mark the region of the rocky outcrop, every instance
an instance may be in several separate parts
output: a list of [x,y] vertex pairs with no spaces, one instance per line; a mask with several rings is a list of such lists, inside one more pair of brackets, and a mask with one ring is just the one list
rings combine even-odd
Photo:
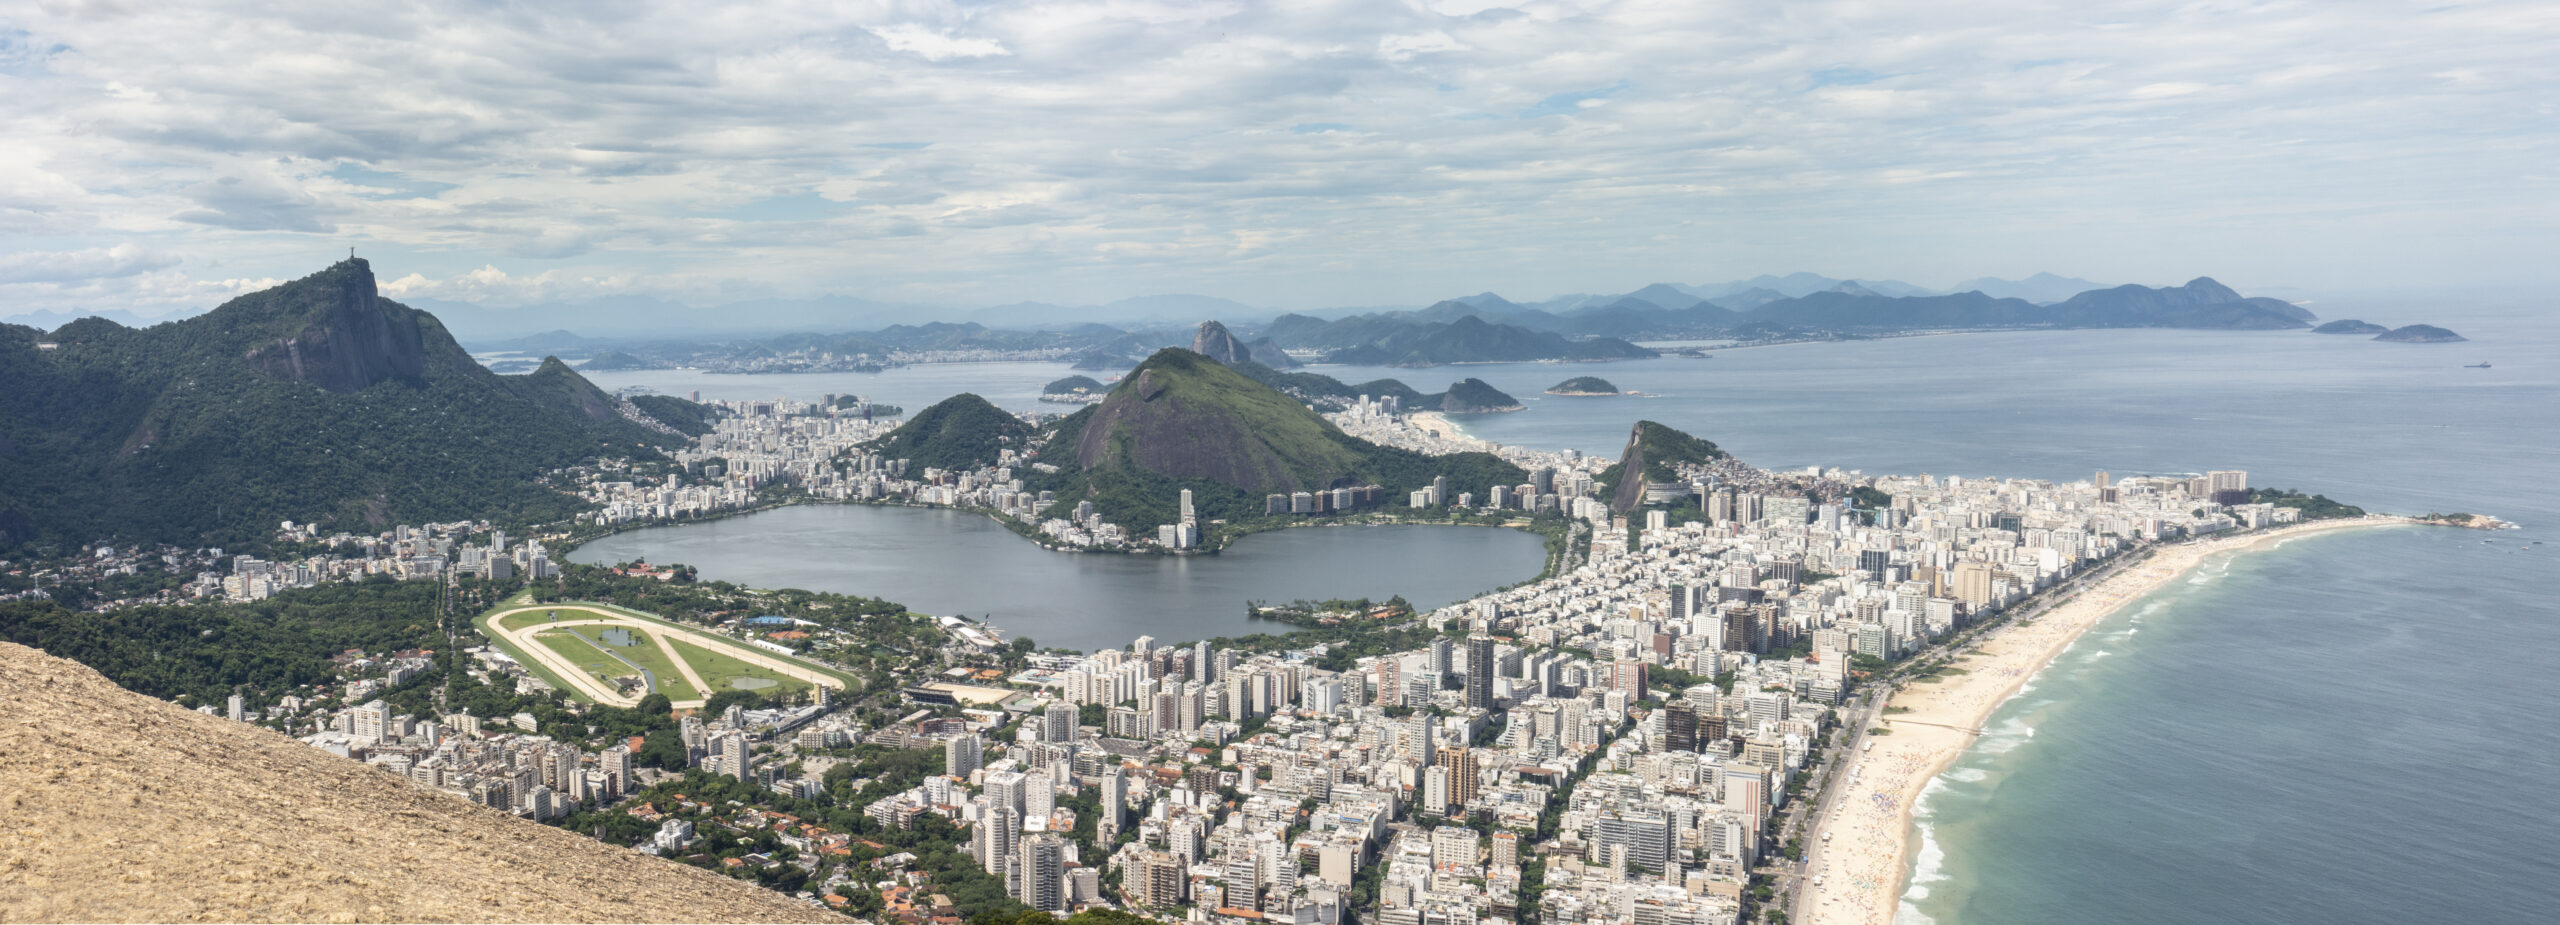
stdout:
[[1466,414],[1513,412],[1527,410],[1518,400],[1479,379],[1469,378],[1452,384],[1441,400],[1439,410],[1445,413]]
[[426,358],[418,312],[381,300],[367,262],[352,258],[324,272],[260,294],[272,304],[258,308],[281,317],[284,334],[250,352],[248,362],[270,376],[312,383],[333,392],[353,392],[392,378],[414,382],[425,374]]
[[1192,351],[1231,367],[1253,361],[1253,351],[1219,322],[1213,320],[1201,322],[1195,335]]
[[0,796],[0,921],[718,921],[817,922],[842,918],[756,886],[509,816],[274,733],[126,691],[85,666],[16,644],[0,643]]

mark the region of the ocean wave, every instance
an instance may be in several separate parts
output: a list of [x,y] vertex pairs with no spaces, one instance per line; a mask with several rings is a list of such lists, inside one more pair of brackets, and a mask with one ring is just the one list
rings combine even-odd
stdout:
[[2094,661],[2109,656],[2113,652],[2106,650],[2098,650],[2089,654],[2086,658],[2090,661]]
[[1923,824],[1914,827],[1920,841],[1914,854],[1913,871],[1895,912],[1894,922],[1898,925],[1934,925],[1934,920],[1917,907],[1916,901],[1924,900],[1932,893],[1928,884],[1950,880],[1944,869],[1945,856],[1934,835],[1934,827]]
[[1988,771],[1980,768],[1951,768],[1943,773],[1942,777],[1961,783],[1977,783],[1988,779],[1990,775]]

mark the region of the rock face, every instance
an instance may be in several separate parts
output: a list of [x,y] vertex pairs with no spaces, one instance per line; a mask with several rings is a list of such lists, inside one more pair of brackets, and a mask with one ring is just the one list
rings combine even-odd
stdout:
[[418,312],[380,299],[367,263],[352,258],[318,275],[236,301],[215,311],[258,317],[254,321],[283,328],[284,335],[259,347],[246,357],[254,367],[274,377],[311,383],[334,392],[353,392],[392,378],[415,383],[425,373],[426,359]]
[[0,795],[0,921],[843,921],[840,917],[755,886],[480,807],[260,728],[196,712],[119,688],[89,668],[21,645],[0,646]]
[[2317,334],[2362,334],[2367,335],[2387,333],[2390,329],[2384,326],[2353,319],[2343,319],[2322,324],[2311,331]]
[[1231,367],[1253,361],[1253,351],[1219,322],[1213,320],[1201,322],[1195,335],[1192,351]]
[[1618,463],[1600,473],[1595,479],[1609,490],[1612,510],[1621,513],[1632,511],[1643,503],[1644,483],[1675,480],[1682,465],[1700,465],[1730,456],[1713,443],[1653,421],[1643,420],[1635,424]]
[[1442,397],[1439,410],[1445,413],[1468,414],[1524,411],[1526,407],[1511,396],[1478,379],[1469,378],[1454,383]]
[[2450,330],[2430,325],[2416,324],[2398,328],[2372,338],[2377,341],[2401,343],[2442,343],[2463,342],[2467,339]]

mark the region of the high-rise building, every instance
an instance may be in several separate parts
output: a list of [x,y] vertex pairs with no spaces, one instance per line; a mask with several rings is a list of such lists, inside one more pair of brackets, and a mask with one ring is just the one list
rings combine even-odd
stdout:
[[1008,809],[1018,814],[1026,811],[1029,783],[1027,775],[1019,771],[1000,771],[988,775],[985,779],[985,793],[992,806]]
[[1051,743],[1068,743],[1075,741],[1079,720],[1079,711],[1076,705],[1060,700],[1050,702],[1043,712],[1040,741]]
[[1432,715],[1426,710],[1416,710],[1408,720],[1406,733],[1408,754],[1412,757],[1418,767],[1429,767],[1435,762],[1437,742]]
[[1142,904],[1159,909],[1170,909],[1184,903],[1187,880],[1187,864],[1167,851],[1154,851],[1140,855],[1134,882],[1137,899]]
[[1642,810],[1610,809],[1601,812],[1594,823],[1594,842],[1605,859],[1614,848],[1624,847],[1628,866],[1659,872],[1671,856],[1672,834],[1669,819],[1660,813]]
[[945,742],[946,764],[946,774],[953,777],[966,778],[983,765],[983,743],[975,733],[963,733]]
[[1192,679],[1205,684],[1214,680],[1216,669],[1211,648],[1206,640],[1195,642],[1193,647],[1192,670]]
[[1465,667],[1465,700],[1467,708],[1491,710],[1494,705],[1493,686],[1495,643],[1489,636],[1471,636],[1466,642]]
[[745,732],[733,731],[722,735],[718,740],[717,752],[722,756],[723,766],[721,770],[734,778],[745,780],[752,776],[752,762]]
[[988,809],[977,823],[974,846],[983,871],[990,874],[1003,876],[1008,874],[1008,860],[1015,851],[1015,843],[1021,828],[1021,816],[1018,810],[991,799]]
[[1446,811],[1454,816],[1477,796],[1481,771],[1475,750],[1464,745],[1450,750],[1444,758],[1444,763],[1449,772],[1449,798],[1450,808]]
[[1698,718],[1695,708],[1688,703],[1675,701],[1663,707],[1665,750],[1673,752],[1698,752]]
[[227,717],[234,722],[241,722],[245,721],[244,697],[238,693],[232,693],[227,700]]
[[1609,689],[1624,692],[1629,702],[1645,699],[1648,691],[1648,665],[1642,661],[1622,660],[1611,664],[1609,672]]
[[1445,678],[1454,673],[1456,669],[1454,662],[1454,643],[1445,635],[1433,639],[1429,645],[1429,659],[1428,670]]
[[2218,470],[2207,473],[2206,479],[2209,485],[2210,499],[2217,504],[2232,505],[2248,503],[2249,496],[2247,473],[2242,470]]

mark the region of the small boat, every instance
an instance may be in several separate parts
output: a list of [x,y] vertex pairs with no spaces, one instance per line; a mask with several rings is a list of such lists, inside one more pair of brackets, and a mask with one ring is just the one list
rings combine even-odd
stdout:
[[2479,369],[2485,369],[2492,368],[2490,363],[2484,361],[2477,364],[2468,365],[2462,368]]

